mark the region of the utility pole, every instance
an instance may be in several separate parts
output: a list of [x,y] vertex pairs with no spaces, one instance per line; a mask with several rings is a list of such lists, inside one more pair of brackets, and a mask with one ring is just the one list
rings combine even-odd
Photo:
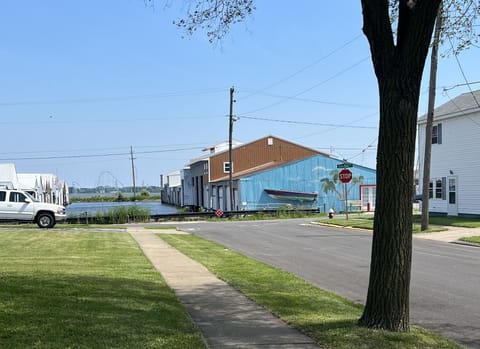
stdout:
[[234,89],[232,86],[230,89],[230,94],[229,127],[229,176],[230,198],[230,211],[233,211],[235,206],[234,203],[234,194],[233,185],[232,166],[233,168],[232,161],[232,144],[233,128],[234,116],[233,118]]
[[134,159],[135,159],[133,155],[133,148],[131,145],[131,161],[132,173],[133,191],[133,199],[135,202],[136,198],[136,191],[135,176]]
[[425,146],[423,170],[422,191],[422,208],[421,231],[427,230],[429,225],[429,200],[431,155],[432,139],[432,133],[434,113],[434,109],[436,92],[436,83],[438,60],[438,49],[443,21],[443,0],[439,6],[433,40],[431,56],[429,88],[429,93],[425,139]]

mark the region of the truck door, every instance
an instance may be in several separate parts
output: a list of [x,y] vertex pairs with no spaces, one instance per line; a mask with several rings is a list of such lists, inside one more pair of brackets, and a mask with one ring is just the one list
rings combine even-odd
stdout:
[[29,198],[27,201],[27,196],[21,192],[11,191],[9,195],[9,199],[6,203],[6,213],[7,219],[14,220],[32,220],[33,216],[34,209],[33,204]]
[[7,213],[8,215],[7,208],[7,203],[6,201],[7,197],[7,193],[4,191],[0,191],[0,219],[2,220],[7,219]]

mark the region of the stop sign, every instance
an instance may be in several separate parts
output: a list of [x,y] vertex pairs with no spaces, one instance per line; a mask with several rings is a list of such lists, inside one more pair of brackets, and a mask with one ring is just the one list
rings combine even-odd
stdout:
[[342,183],[348,183],[351,181],[352,177],[352,173],[351,171],[347,169],[344,169],[339,172],[339,178]]

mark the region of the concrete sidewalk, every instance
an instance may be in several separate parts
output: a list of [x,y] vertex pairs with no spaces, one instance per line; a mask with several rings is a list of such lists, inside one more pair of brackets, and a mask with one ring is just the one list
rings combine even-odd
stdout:
[[448,227],[448,230],[443,231],[439,232],[423,233],[417,233],[413,235],[414,237],[424,239],[447,242],[454,242],[463,237],[480,236],[480,228],[472,228],[452,227]]
[[175,230],[149,230],[142,227],[128,227],[128,231],[135,240],[156,269],[161,274],[183,304],[202,333],[207,343],[210,348],[247,348],[278,349],[302,349],[319,348],[312,339],[300,333],[273,315],[265,309],[210,273],[205,267],[176,250],[155,235],[160,233],[175,234],[186,234]]

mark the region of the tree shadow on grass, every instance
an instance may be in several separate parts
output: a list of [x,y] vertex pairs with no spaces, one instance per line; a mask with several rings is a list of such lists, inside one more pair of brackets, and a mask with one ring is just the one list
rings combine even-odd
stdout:
[[3,275],[0,280],[0,341],[5,348],[102,348],[106,347],[125,348],[204,348],[202,337],[196,330],[189,317],[172,292],[165,284],[159,281],[141,281],[137,279],[100,277],[37,273],[29,276]]
[[299,279],[292,283],[278,284],[267,293],[258,286],[256,291],[245,291],[250,297],[270,310],[290,324],[306,334],[321,345],[325,345],[330,348],[376,348],[395,349],[416,348],[429,349],[454,348],[455,346],[450,340],[418,328],[414,328],[408,333],[399,333],[380,330],[374,330],[359,326],[358,323],[363,307],[362,305],[319,289]]

